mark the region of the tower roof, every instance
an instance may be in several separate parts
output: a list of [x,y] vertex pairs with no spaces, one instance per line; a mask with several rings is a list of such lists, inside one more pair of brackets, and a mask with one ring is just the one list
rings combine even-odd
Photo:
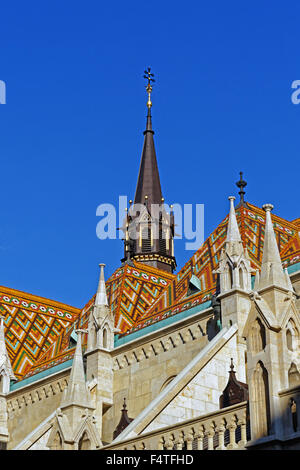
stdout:
[[228,220],[226,242],[240,242],[241,240],[240,232],[238,226],[234,204],[235,197],[231,195],[228,199],[230,200],[230,210]]

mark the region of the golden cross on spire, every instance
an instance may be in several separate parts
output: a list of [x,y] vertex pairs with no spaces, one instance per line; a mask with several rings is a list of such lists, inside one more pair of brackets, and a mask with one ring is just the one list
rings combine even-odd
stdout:
[[145,77],[148,81],[147,85],[146,86],[146,90],[148,94],[148,98],[147,107],[150,109],[152,105],[151,98],[152,87],[151,82],[155,82],[154,78],[151,78],[155,76],[153,75],[155,74],[151,73],[151,69],[149,66],[148,69],[144,71],[144,79]]

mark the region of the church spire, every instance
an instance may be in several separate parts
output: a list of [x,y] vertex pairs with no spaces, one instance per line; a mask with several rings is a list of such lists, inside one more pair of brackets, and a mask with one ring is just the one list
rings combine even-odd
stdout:
[[234,203],[235,197],[233,196],[229,196],[228,198],[230,202],[230,208],[228,224],[227,229],[227,233],[226,242],[241,242],[241,238],[239,230],[235,212]]
[[262,259],[260,279],[259,282],[259,290],[270,285],[275,285],[287,288],[286,287],[286,280],[283,269],[279,251],[275,235],[271,218],[271,212],[273,208],[273,204],[266,204],[262,206],[266,213],[265,231],[264,238],[264,243]]
[[174,255],[174,247],[173,243],[174,233],[174,214],[173,209],[168,213],[164,204],[164,199],[162,193],[158,168],[154,143],[153,135],[151,110],[152,106],[151,95],[152,91],[153,75],[149,67],[145,72],[144,76],[147,80],[146,90],[148,95],[147,107],[148,109],[147,116],[146,129],[144,132],[144,141],[135,196],[133,205],[131,205],[122,228],[125,234],[124,249],[124,257],[121,261],[125,264],[129,264],[134,260],[171,273],[176,267],[176,261]]
[[134,202],[136,204],[144,204],[146,196],[147,198],[148,207],[151,208],[151,204],[161,204],[162,194],[159,174],[153,137],[154,133],[152,126],[152,118],[151,111],[152,103],[151,99],[152,87],[151,83],[154,82],[154,74],[151,73],[151,69],[149,67],[144,76],[148,81],[146,88],[148,95],[147,107],[148,109],[146,126],[146,130],[144,132],[144,141],[139,172]]
[[95,300],[95,306],[105,305],[106,307],[108,304],[106,290],[105,280],[104,275],[104,269],[105,265],[104,263],[100,263],[99,265],[100,269],[100,275],[99,280],[98,287]]
[[243,246],[241,237],[237,221],[235,209],[234,205],[235,197],[233,196],[229,196],[230,206],[229,218],[228,219],[227,233],[225,245],[225,249],[228,255],[232,257],[233,262],[237,261],[237,257],[240,256],[243,251]]

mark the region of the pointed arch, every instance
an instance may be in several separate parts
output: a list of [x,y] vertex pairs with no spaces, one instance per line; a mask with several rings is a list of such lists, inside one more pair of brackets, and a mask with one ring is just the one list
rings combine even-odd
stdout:
[[257,317],[253,324],[251,328],[249,337],[250,339],[250,347],[253,354],[256,354],[264,349],[266,345],[266,333],[265,328],[263,324],[259,318]]
[[249,286],[248,287],[247,273],[247,269],[245,264],[244,261],[241,261],[239,267],[239,287],[244,290],[248,290]]
[[292,318],[290,318],[286,326],[286,342],[288,350],[293,351],[294,351],[298,350],[299,344],[299,332]]
[[259,361],[256,366],[254,372],[252,376],[251,383],[252,401],[254,408],[256,435],[257,438],[267,436],[270,432],[271,425],[270,414],[269,389],[268,373],[263,363]]
[[292,334],[290,329],[287,329],[286,332],[286,336],[287,348],[291,351],[293,351],[293,341]]
[[239,286],[241,289],[245,289],[244,282],[244,275],[242,267],[239,267]]
[[226,263],[225,272],[225,291],[228,290],[232,289],[233,283],[233,277],[232,268],[228,262]]
[[289,388],[291,388],[300,384],[300,375],[297,367],[295,363],[292,363],[288,371],[288,378]]
[[106,325],[103,329],[103,348],[107,349],[108,347],[108,331]]

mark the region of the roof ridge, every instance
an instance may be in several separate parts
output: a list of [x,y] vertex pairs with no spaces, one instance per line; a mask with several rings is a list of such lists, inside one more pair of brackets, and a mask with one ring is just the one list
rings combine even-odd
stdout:
[[[67,307],[67,309],[70,309],[74,311],[81,311],[81,308],[71,306],[71,305],[67,304],[44,297],[33,294],[27,293],[27,292],[3,286],[0,286],[0,292],[2,291],[5,293],[12,294],[14,293],[21,296],[31,300],[39,300],[43,302],[44,303],[51,303],[52,306],[56,305],[62,307]],[[49,302],[44,302],[47,301]]]

